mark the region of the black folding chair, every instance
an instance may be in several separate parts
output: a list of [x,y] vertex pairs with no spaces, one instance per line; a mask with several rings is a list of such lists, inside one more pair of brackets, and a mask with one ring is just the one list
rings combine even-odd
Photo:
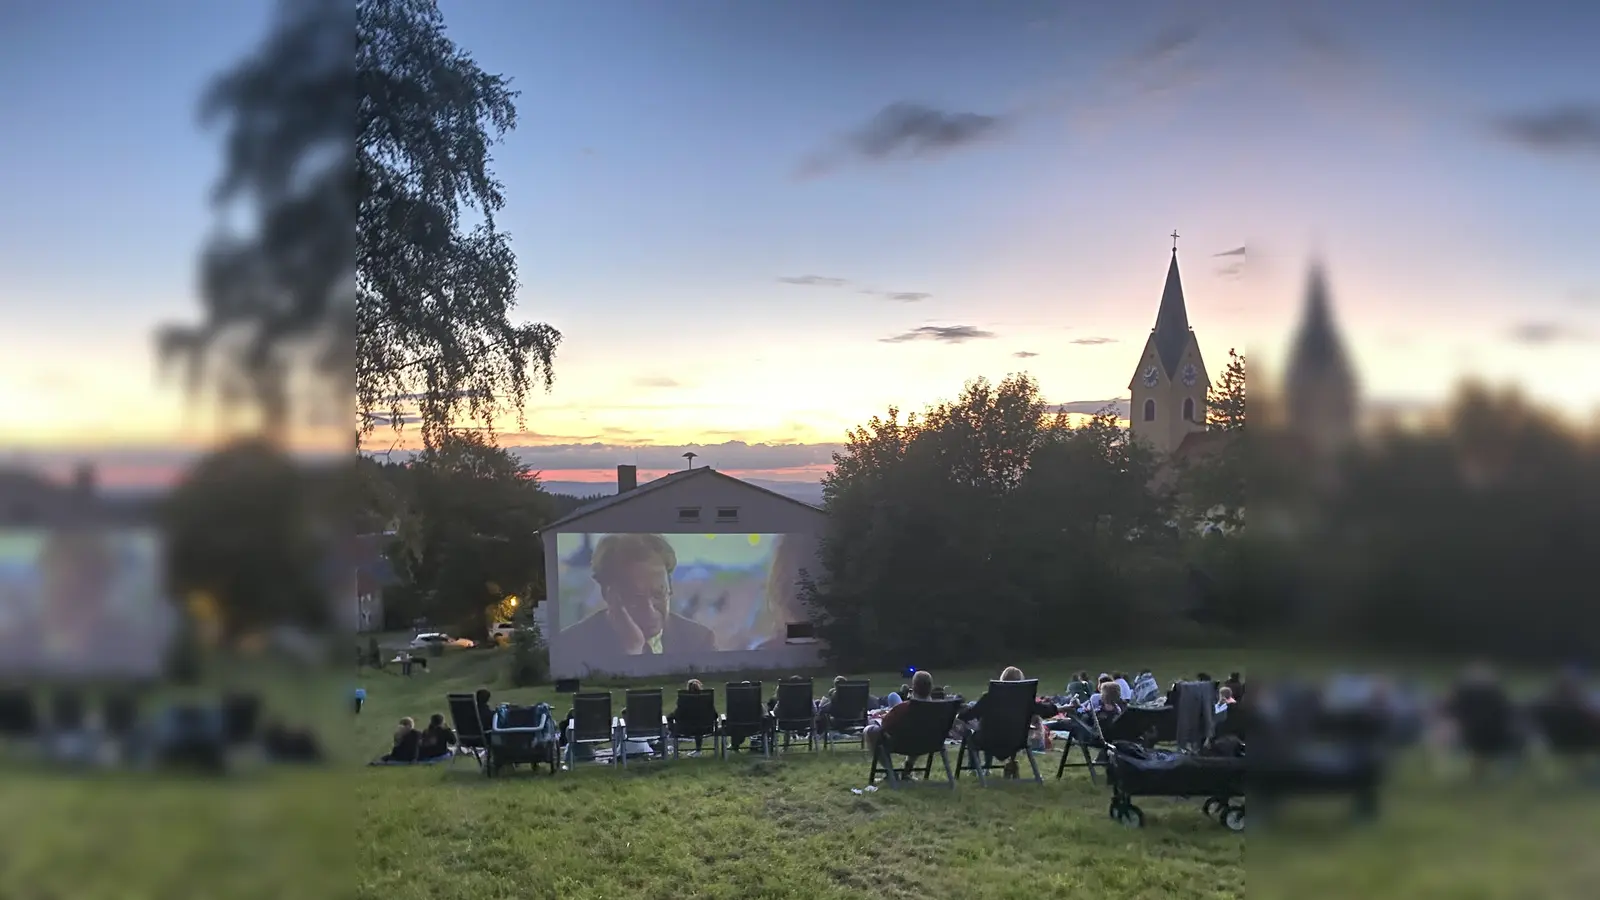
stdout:
[[447,706],[457,738],[457,747],[468,751],[484,772],[488,773],[486,756],[488,748],[487,733],[488,723],[481,722],[476,696],[470,693],[452,693],[447,695]]
[[1035,783],[1043,784],[1043,780],[1031,747],[1032,721],[1037,700],[1038,680],[1022,681],[991,681],[986,697],[982,700],[981,716],[963,738],[955,775],[958,780],[963,770],[972,770],[982,785],[986,785],[986,771],[1002,767],[1020,753],[1025,755],[1032,769]]
[[774,715],[776,732],[783,738],[782,749],[787,751],[796,738],[803,738],[808,750],[817,750],[816,721],[816,707],[814,697],[814,683],[809,680],[779,682]]
[[669,740],[673,759],[678,758],[681,741],[695,740],[697,753],[706,737],[712,739],[714,753],[721,755],[721,733],[713,690],[706,689],[696,692],[678,691],[675,710],[668,723]]
[[0,737],[12,739],[29,739],[38,737],[41,729],[38,712],[34,697],[29,691],[18,689],[7,689],[0,692]]
[[868,706],[870,702],[870,682],[866,680],[853,680],[840,683],[835,687],[824,722],[823,740],[825,749],[843,743],[865,744],[863,734],[868,722]]
[[566,726],[568,764],[570,769],[576,763],[576,750],[579,745],[591,746],[604,745],[610,750],[613,760],[619,751],[618,737],[619,731],[618,724],[612,713],[612,698],[610,692],[600,693],[577,693],[573,698],[573,709]]
[[[872,755],[868,784],[873,785],[881,769],[892,789],[898,788],[903,780],[910,780],[917,757],[928,757],[921,776],[925,782],[929,779],[933,760],[936,755],[943,763],[948,787],[955,788],[956,780],[949,762],[946,741],[961,704],[959,700],[930,700],[912,699],[906,716],[893,732],[883,732]],[[907,757],[903,775],[896,771],[893,758],[897,755]]]
[[236,693],[226,695],[222,702],[222,710],[224,739],[228,746],[235,747],[248,743],[256,737],[262,705],[260,695]]
[[724,759],[730,750],[737,750],[740,742],[760,738],[763,755],[770,757],[772,740],[772,721],[764,704],[763,695],[763,686],[761,682],[725,683],[726,699],[726,711],[722,720],[722,755]]
[[628,755],[627,742],[631,740],[643,740],[651,746],[652,754],[665,755],[667,740],[667,724],[663,709],[664,704],[662,689],[629,690],[625,692],[625,703],[619,745],[620,765],[626,767]]
[[78,691],[64,690],[53,695],[51,699],[51,730],[58,734],[75,733],[83,731],[87,723],[87,712],[85,700]]
[[[1120,741],[1137,743],[1152,748],[1162,735],[1175,733],[1176,711],[1174,707],[1128,707],[1120,715],[1104,720],[1092,714],[1077,719],[1082,729],[1068,731],[1068,739],[1063,749],[1056,777],[1061,778],[1067,768],[1087,768],[1092,783],[1098,783],[1095,768],[1105,766],[1104,761],[1098,762],[1091,756],[1091,751],[1107,752],[1108,745]],[[1083,763],[1070,762],[1071,752],[1075,746],[1081,751]]]

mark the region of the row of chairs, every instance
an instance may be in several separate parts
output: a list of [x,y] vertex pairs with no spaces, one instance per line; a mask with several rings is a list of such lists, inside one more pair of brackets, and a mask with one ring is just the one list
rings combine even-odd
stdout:
[[[622,715],[615,715],[610,691],[574,694],[571,715],[561,726],[567,765],[574,764],[580,747],[604,748],[622,768],[627,765],[629,743],[645,742],[677,759],[683,742],[712,743],[713,752],[721,759],[747,740],[769,758],[774,748],[788,750],[803,745],[809,750],[828,749],[842,743],[861,743],[871,701],[869,681],[847,681],[835,685],[824,723],[817,721],[814,683],[806,679],[779,682],[775,702],[769,713],[762,681],[724,684],[726,708],[718,712],[716,690],[678,691],[670,724],[662,689],[626,690]],[[488,772],[494,770],[493,723],[483,721],[472,694],[451,694],[447,699],[460,745],[478,756]]]

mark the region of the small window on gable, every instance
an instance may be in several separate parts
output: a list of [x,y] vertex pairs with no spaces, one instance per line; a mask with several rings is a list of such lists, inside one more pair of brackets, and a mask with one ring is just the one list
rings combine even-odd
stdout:
[[681,523],[692,523],[700,521],[701,511],[699,507],[678,508],[678,521]]
[[1156,403],[1154,399],[1148,399],[1144,402],[1143,411],[1143,420],[1148,422],[1155,421],[1156,417]]
[[792,622],[786,624],[785,641],[802,642],[815,640],[815,629],[811,622]]
[[1193,398],[1186,398],[1184,402],[1183,411],[1183,417],[1186,421],[1195,422],[1195,403]]
[[734,522],[738,521],[739,509],[736,507],[718,507],[716,510],[716,521],[721,522]]

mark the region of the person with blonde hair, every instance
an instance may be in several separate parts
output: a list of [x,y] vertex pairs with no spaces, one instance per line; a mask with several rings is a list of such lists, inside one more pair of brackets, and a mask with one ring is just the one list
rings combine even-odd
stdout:
[[374,764],[388,764],[413,763],[417,761],[422,735],[415,727],[414,720],[410,717],[400,718],[393,737],[393,746],[390,752],[376,760]]
[[[968,725],[974,732],[981,732],[983,720],[987,706],[991,703],[990,695],[987,691],[958,714],[958,719]],[[1055,717],[1059,710],[1055,705],[1036,697],[1031,710],[1032,721],[1038,722]],[[999,682],[1020,682],[1026,680],[1023,671],[1015,666],[1008,666],[1000,673]],[[1018,778],[1018,766],[1014,754],[1006,758],[1004,773],[1005,778]]]

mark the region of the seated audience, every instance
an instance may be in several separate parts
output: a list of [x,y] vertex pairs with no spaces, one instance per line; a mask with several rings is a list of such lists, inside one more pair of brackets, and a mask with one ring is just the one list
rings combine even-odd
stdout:
[[[874,753],[883,736],[892,734],[896,725],[903,722],[910,713],[912,700],[908,699],[896,704],[877,722],[868,726],[864,732],[864,743],[869,753]],[[914,674],[910,688],[912,699],[925,700],[932,699],[934,688],[932,675],[925,671],[919,671]]]
[[1122,697],[1126,700],[1131,700],[1135,694],[1132,686],[1126,679],[1125,673],[1121,672],[1114,672],[1111,679],[1117,684],[1121,692]]
[[1109,680],[1102,684],[1100,692],[1091,697],[1078,711],[1082,714],[1094,713],[1103,719],[1113,718],[1121,714],[1126,708],[1126,704],[1123,700],[1120,688],[1114,681]]
[[[675,706],[672,712],[668,714],[666,718],[668,727],[675,738],[678,734],[677,722],[681,714],[681,706]],[[684,690],[691,694],[701,694],[704,690],[702,682],[697,679],[690,679],[686,682]],[[703,741],[703,736],[695,736],[695,753],[702,751]]]
[[456,733],[445,724],[445,716],[437,713],[431,716],[428,726],[421,734],[418,746],[418,760],[431,760],[451,756],[456,740]]
[[1150,669],[1144,667],[1135,679],[1130,699],[1130,703],[1146,704],[1155,702],[1163,698],[1159,685]]
[[1515,709],[1510,697],[1491,669],[1485,666],[1474,666],[1465,673],[1444,705],[1444,713],[1455,725],[1460,742],[1471,756],[1475,773],[1482,775],[1488,763],[1507,759],[1521,749],[1521,738],[1514,721]]
[[1242,699],[1244,684],[1240,672],[1231,672],[1227,680],[1224,682],[1224,686],[1228,688],[1236,699]]
[[1236,700],[1231,689],[1225,685],[1219,689],[1218,698],[1214,712],[1218,715],[1225,714],[1235,704]]
[[490,707],[491,692],[485,688],[480,688],[475,693],[475,698],[478,711],[478,716],[482,729],[486,732],[493,728],[494,710]]
[[1089,680],[1088,673],[1080,670],[1067,685],[1063,693],[1065,697],[1070,703],[1079,704],[1087,701],[1088,697],[1094,693],[1096,688]]

